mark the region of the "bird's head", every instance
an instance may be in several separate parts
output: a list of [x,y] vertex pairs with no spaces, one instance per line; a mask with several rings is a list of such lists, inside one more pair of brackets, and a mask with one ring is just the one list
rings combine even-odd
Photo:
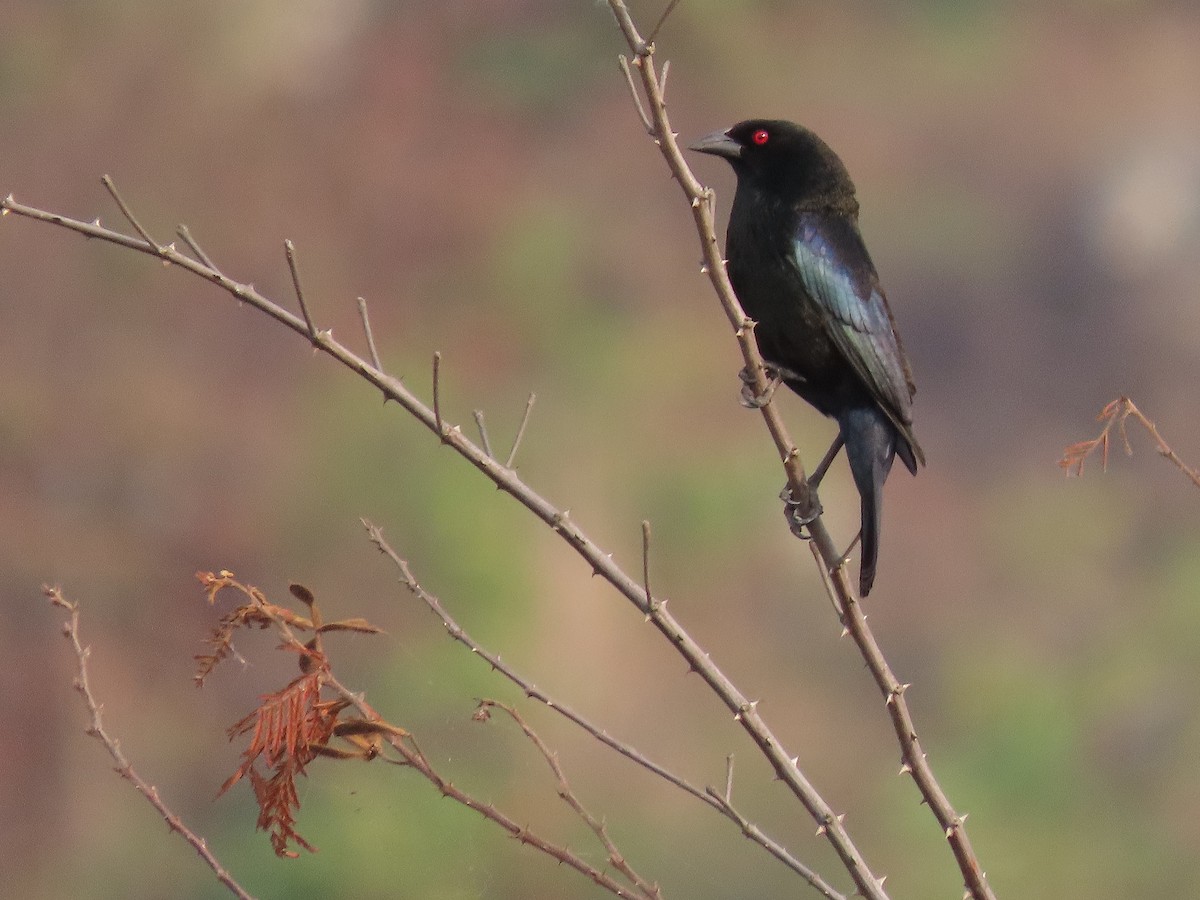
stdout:
[[830,195],[853,195],[854,187],[847,171],[838,156],[813,132],[792,122],[781,120],[754,119],[741,122],[723,131],[712,132],[690,145],[689,149],[725,158],[731,164],[741,183],[748,181],[756,185],[797,199]]

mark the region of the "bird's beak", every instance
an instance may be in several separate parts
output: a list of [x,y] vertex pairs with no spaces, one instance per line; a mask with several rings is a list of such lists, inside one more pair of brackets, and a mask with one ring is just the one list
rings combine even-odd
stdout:
[[727,132],[719,130],[706,135],[690,145],[688,149],[726,158],[732,160],[740,158],[742,151],[741,145],[730,137]]

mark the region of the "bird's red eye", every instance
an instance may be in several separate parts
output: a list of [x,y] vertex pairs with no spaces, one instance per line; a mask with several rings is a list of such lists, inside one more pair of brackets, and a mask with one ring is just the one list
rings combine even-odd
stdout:
[[768,141],[770,136],[768,131],[764,129],[760,129],[754,133],[752,139],[755,144],[760,146],[766,144]]

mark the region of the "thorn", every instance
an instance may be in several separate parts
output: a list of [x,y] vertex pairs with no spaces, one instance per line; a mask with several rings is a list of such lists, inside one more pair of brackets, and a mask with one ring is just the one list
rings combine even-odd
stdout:
[[699,197],[694,197],[691,202],[691,207],[694,209],[699,207],[701,202]]
[[789,761],[794,767],[798,768],[798,762],[799,758],[797,754],[797,756],[790,758]]
[[910,765],[906,763],[903,763],[898,773],[901,776],[912,773],[912,769]]
[[836,819],[839,825],[843,824],[846,817],[845,813],[836,816]]
[[823,824],[817,827],[816,836],[819,837],[824,836],[827,832],[827,827]]

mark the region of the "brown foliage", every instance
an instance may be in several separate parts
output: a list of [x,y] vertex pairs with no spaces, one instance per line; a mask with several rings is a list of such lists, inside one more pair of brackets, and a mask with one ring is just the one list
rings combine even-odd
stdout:
[[[401,729],[343,715],[351,704],[344,699],[321,699],[331,677],[330,663],[320,642],[323,631],[380,632],[363,619],[347,619],[324,624],[314,595],[302,585],[292,584],[289,591],[308,608],[309,616],[269,602],[261,590],[238,582],[232,572],[224,571],[196,573],[211,604],[226,587],[240,593],[246,599],[221,619],[208,640],[213,652],[197,656],[197,686],[233,651],[232,639],[236,629],[276,627],[283,640],[277,649],[298,654],[301,674],[278,691],[261,696],[259,706],[227,730],[230,740],[250,735],[239,766],[219,790],[222,794],[248,775],[259,807],[258,828],[268,832],[276,855],[294,858],[299,854],[289,848],[293,844],[312,853],[317,850],[295,830],[296,814],[301,807],[295,781],[315,757],[373,759],[381,752],[380,733],[404,734]],[[327,747],[331,737],[342,737],[353,749],[347,750]],[[295,635],[296,631],[313,631],[315,636],[303,644]],[[268,775],[259,771],[260,760]]]

